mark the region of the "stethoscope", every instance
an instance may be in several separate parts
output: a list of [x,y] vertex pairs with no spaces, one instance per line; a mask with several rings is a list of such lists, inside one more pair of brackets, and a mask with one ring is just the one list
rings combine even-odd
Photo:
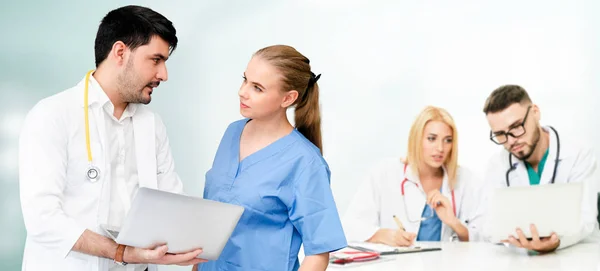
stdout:
[[[404,169],[404,174],[405,178],[404,179],[401,183],[401,192],[403,200],[405,212],[407,216],[408,221],[413,223],[420,222],[424,221],[433,217],[434,216],[433,209],[430,209],[430,214],[417,220],[411,220],[409,214],[407,207],[405,195],[405,186],[406,182],[409,182],[413,184],[424,194],[426,194],[425,193],[419,185],[418,183],[411,181],[409,181],[406,177],[407,162],[406,164],[405,162]],[[456,216],[456,207],[455,200],[454,189],[451,189],[451,194],[453,211],[455,216]]]
[[94,165],[92,156],[90,140],[89,120],[88,107],[88,96],[89,82],[89,78],[91,74],[94,70],[92,70],[87,73],[85,78],[84,97],[84,114],[86,137],[86,141],[87,157],[89,165],[86,173],[86,177],[90,182],[94,183],[98,181],[100,177],[100,169]]
[[[556,142],[557,147],[556,156],[551,183],[552,185],[555,181],[556,173],[558,164],[560,160],[560,143],[559,136],[557,132],[553,127],[549,126],[550,129],[552,129],[556,136]],[[517,163],[513,164],[512,161],[512,155],[509,151],[509,168],[506,173],[506,183],[507,187],[510,187],[509,179],[509,175],[511,171],[515,170],[518,164]]]

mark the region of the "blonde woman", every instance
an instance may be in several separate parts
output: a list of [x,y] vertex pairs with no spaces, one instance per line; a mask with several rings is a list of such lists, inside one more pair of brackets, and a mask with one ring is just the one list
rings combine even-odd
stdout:
[[393,246],[410,246],[416,241],[470,241],[477,239],[478,207],[478,183],[468,171],[457,164],[458,157],[457,130],[452,117],[442,108],[428,106],[417,116],[410,130],[407,155],[404,159],[396,158],[385,160],[376,166],[360,186],[344,218],[344,229],[348,240],[352,242],[367,242],[380,243]]
[[[245,70],[239,92],[240,112],[244,118],[230,124],[223,136],[211,168],[206,174],[204,198],[243,206],[245,211],[218,259],[201,265],[200,270],[207,271],[214,270],[243,271],[264,270],[326,270],[329,263],[329,253],[344,248],[347,244],[340,219],[330,186],[330,169],[322,154],[322,147],[318,81],[320,77],[312,72],[309,59],[294,48],[286,45],[275,45],[259,49],[251,58]],[[294,126],[289,122],[286,113],[290,106],[294,108]],[[298,256],[301,245],[306,256],[300,264]]]

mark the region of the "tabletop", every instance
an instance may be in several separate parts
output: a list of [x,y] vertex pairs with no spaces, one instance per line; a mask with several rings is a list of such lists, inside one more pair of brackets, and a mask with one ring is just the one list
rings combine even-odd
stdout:
[[536,255],[529,253],[524,249],[482,242],[418,242],[422,247],[441,247],[441,251],[434,251],[384,256],[379,260],[366,263],[353,263],[342,266],[337,266],[330,264],[328,270],[351,270],[355,271],[372,270],[382,271],[391,270],[409,270],[413,271],[426,270],[487,270],[491,271],[498,270],[582,270],[589,270],[600,271],[600,243],[587,243],[579,244],[547,254]]

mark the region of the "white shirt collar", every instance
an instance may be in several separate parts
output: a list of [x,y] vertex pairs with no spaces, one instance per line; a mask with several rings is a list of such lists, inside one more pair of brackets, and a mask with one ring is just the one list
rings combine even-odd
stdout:
[[[114,112],[114,106],[110,100],[106,93],[96,79],[91,74],[90,79],[88,93],[89,97],[88,98],[88,106],[98,103],[102,107],[112,116]],[[129,103],[126,108],[121,118],[121,119],[125,119],[125,118],[134,116],[135,112],[136,112],[139,105],[134,103]]]

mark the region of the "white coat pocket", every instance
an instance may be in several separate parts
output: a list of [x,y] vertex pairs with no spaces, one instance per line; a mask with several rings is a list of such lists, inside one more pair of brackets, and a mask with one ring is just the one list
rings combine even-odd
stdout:
[[[89,168],[90,164],[86,161],[77,162],[71,163],[68,167],[66,175],[67,179],[67,186],[71,187],[75,187],[80,186],[86,182],[90,182],[87,177],[87,172]],[[100,177],[102,176],[97,176]]]

